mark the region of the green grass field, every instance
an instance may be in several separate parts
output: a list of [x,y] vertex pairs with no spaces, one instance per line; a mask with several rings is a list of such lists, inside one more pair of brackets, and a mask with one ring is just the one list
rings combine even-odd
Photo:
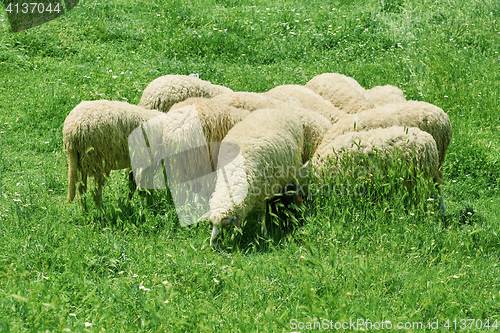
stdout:
[[[408,0],[329,1],[141,0],[83,0],[73,10],[53,21],[20,33],[10,33],[6,14],[0,22],[0,332],[312,332],[316,321],[331,328],[336,323],[365,323],[359,327],[375,332],[382,321],[396,330],[399,321],[405,331],[500,331],[500,312],[500,1]],[[62,128],[65,117],[81,100],[110,99],[137,104],[147,84],[161,75],[199,73],[201,78],[240,91],[264,92],[280,84],[302,84],[323,72],[338,72],[355,78],[365,88],[389,83],[403,89],[407,99],[425,101],[443,108],[450,117],[454,133],[444,166],[447,215],[441,219],[437,205],[423,197],[417,203],[406,205],[396,171],[388,182],[376,182],[367,196],[316,195],[299,210],[279,201],[268,220],[272,239],[265,243],[249,225],[242,236],[232,231],[218,252],[209,246],[210,228],[207,223],[181,228],[166,191],[153,192],[152,203],[137,194],[128,202],[125,173],[115,170],[104,189],[105,214],[98,214],[90,200],[90,213],[83,214],[77,202],[67,203],[67,159],[62,147]],[[338,331],[353,331],[347,325]]]

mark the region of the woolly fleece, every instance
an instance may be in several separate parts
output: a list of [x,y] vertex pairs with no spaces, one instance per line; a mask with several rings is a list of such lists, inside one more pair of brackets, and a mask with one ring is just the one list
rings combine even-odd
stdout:
[[374,104],[365,90],[357,81],[350,77],[336,73],[323,73],[312,78],[305,86],[315,92],[338,108],[349,114],[360,112],[374,107]]
[[165,75],[154,80],[147,86],[142,95],[139,105],[149,109],[156,109],[164,112],[168,112],[171,106],[190,97],[198,97],[211,98],[220,94],[232,92],[230,88],[218,85],[193,77],[181,75]]
[[345,112],[336,107],[328,101],[323,98],[312,90],[304,86],[298,85],[281,85],[270,90],[265,94],[274,98],[282,100],[286,102],[294,98],[302,108],[310,110],[320,114],[329,120],[333,124],[337,122],[341,117],[345,116]]
[[394,86],[390,85],[386,85],[384,86],[376,86],[370,89],[366,90],[367,99],[373,100],[375,107],[393,103],[403,103],[407,101],[402,90]]
[[290,104],[266,95],[260,93],[250,92],[235,92],[233,93],[222,94],[212,98],[212,99],[237,108],[244,109],[250,111],[254,111],[258,109],[269,108],[289,108]]
[[[247,110],[235,108],[212,99],[200,98],[194,97],[173,105],[168,114],[169,121],[165,125],[163,130],[164,136],[164,141],[170,151],[186,151],[190,149],[197,149],[205,145],[208,155],[193,151],[194,154],[184,153],[180,160],[176,161],[176,164],[184,166],[183,170],[178,170],[177,175],[182,174],[185,176],[178,180],[182,182],[196,177],[203,173],[212,172],[211,165],[215,168],[217,164],[216,160],[219,150],[219,144],[234,125],[242,120],[251,113]],[[207,169],[202,172],[195,172],[194,169],[204,165]],[[202,132],[199,132],[198,125],[201,125]],[[193,168],[193,172],[190,172],[190,164]],[[204,138],[204,142],[200,141],[200,137]],[[175,172],[172,170],[166,172]]]
[[[435,183],[443,184],[443,179],[438,162],[438,152],[435,141],[431,135],[415,127],[406,128],[402,126],[392,126],[387,128],[379,128],[356,132],[349,132],[335,137],[335,139],[327,141],[325,139],[316,152],[312,160],[312,165],[318,170],[318,174],[321,175],[327,163],[329,157],[334,157],[333,161],[347,152],[351,152],[360,155],[373,155],[376,149],[382,158],[392,158],[395,148],[399,149],[401,156],[405,162],[414,167],[419,171],[425,170],[428,172],[427,176],[433,178]],[[380,166],[383,172],[385,173],[384,166]]]
[[332,126],[323,139],[330,142],[338,136],[348,132],[390,127],[394,125],[412,127],[417,127],[426,132],[432,135],[437,145],[439,156],[439,167],[443,164],[446,152],[452,137],[452,130],[450,121],[448,116],[441,108],[425,102],[417,101],[408,101],[403,103],[389,104],[356,114],[348,115]]

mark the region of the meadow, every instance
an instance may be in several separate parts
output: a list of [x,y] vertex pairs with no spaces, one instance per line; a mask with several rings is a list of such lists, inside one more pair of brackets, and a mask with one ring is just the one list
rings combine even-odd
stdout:
[[[499,331],[500,314],[500,2],[492,0],[369,0],[365,1],[229,0],[121,0],[83,0],[72,10],[53,21],[19,33],[11,33],[3,6],[0,18],[0,332],[313,332],[315,322],[334,330],[334,323],[350,323],[339,331],[352,331],[354,327],[374,331],[401,323],[404,331]],[[115,171],[103,190],[105,213],[99,213],[90,201],[89,213],[83,213],[77,201],[67,204],[67,159],[61,143],[64,118],[82,100],[110,99],[137,104],[147,84],[161,75],[198,73],[202,79],[240,91],[264,92],[280,84],[302,84],[324,72],[341,73],[356,79],[364,88],[391,83],[404,91],[407,99],[425,101],[441,107],[450,117],[454,134],[444,165],[447,216],[441,218],[438,206],[423,195],[414,203],[408,205],[396,165],[389,180],[375,180],[365,195],[315,195],[298,207],[285,200],[274,200],[268,222],[271,238],[265,242],[248,223],[242,235],[231,232],[218,250],[209,246],[210,228],[207,222],[182,228],[166,191],[154,191],[150,200],[137,194],[129,202],[125,172]],[[338,182],[355,181],[347,175]]]

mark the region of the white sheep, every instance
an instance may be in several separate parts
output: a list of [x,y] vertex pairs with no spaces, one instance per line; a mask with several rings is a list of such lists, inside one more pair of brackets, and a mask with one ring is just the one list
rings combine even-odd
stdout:
[[[315,167],[321,179],[329,171],[328,167],[338,165],[339,159],[347,153],[354,153],[352,164],[355,165],[366,156],[373,156],[376,150],[382,164],[377,165],[378,171],[386,173],[386,168],[390,159],[394,158],[395,149],[398,149],[404,162],[411,167],[417,172],[425,171],[425,176],[432,178],[439,192],[441,212],[444,216],[446,210],[441,187],[443,183],[443,177],[439,165],[438,150],[435,141],[431,135],[415,127],[393,126],[385,128],[378,128],[361,131],[349,132],[333,137],[326,135],[310,163]],[[406,179],[410,192],[412,189],[412,179]]]
[[366,90],[365,93],[368,100],[372,100],[375,107],[395,103],[402,103],[407,101],[402,90],[394,86],[390,85],[385,85],[383,86],[376,86]]
[[324,99],[329,101],[336,107],[349,114],[363,111],[374,107],[374,102],[364,88],[355,80],[342,74],[334,73],[324,73],[316,76],[307,82],[305,86],[321,96]]
[[295,99],[300,107],[313,111],[320,114],[329,120],[332,124],[338,121],[341,117],[345,116],[345,112],[334,106],[331,102],[326,100],[312,90],[302,85],[281,85],[270,90],[264,94],[286,102]]
[[195,77],[180,75],[165,75],[154,80],[147,86],[142,95],[139,105],[148,109],[156,109],[163,112],[168,112],[171,106],[190,97],[199,97],[210,98],[220,94],[232,92],[231,88],[213,84]]
[[238,123],[231,129],[223,140],[219,156],[219,165],[215,190],[210,200],[210,211],[201,218],[208,218],[213,227],[210,244],[219,239],[220,229],[228,229],[233,223],[240,232],[240,223],[253,208],[260,208],[262,227],[266,235],[265,222],[265,199],[277,194],[287,185],[293,182],[301,166],[301,157],[303,149],[303,126],[299,118],[293,113],[285,109],[260,109],[253,112],[242,121]]
[[[82,197],[82,205],[86,208],[84,195],[87,187],[87,176],[93,176],[95,181],[94,200],[97,206],[101,208],[102,190],[106,177],[109,177],[111,170],[125,169],[131,167],[127,141],[129,134],[143,123],[164,113],[154,110],[150,110],[124,102],[101,100],[95,101],[84,101],[77,105],[66,117],[63,128],[63,145],[67,153],[69,170],[68,175],[68,201],[71,202],[75,196],[77,182],[79,192]],[[131,195],[135,188],[131,187]]]
[[448,116],[441,108],[425,102],[417,101],[408,101],[403,103],[388,104],[356,114],[351,114],[344,117],[331,127],[327,134],[326,133],[323,140],[330,141],[336,138],[335,137],[351,131],[360,131],[378,128],[389,127],[394,125],[412,127],[417,127],[426,132],[432,135],[436,142],[439,154],[439,168],[443,164],[446,152],[452,137],[452,130],[450,121]]
[[303,108],[299,100],[293,98],[289,98],[284,95],[280,96],[284,101],[262,93],[244,92],[236,92],[216,96],[212,99],[222,102],[235,107],[253,111],[259,109],[266,108],[285,109],[296,114],[303,124],[304,136],[304,149],[302,157],[304,163],[311,157],[324,134],[331,126],[330,121],[319,113]]

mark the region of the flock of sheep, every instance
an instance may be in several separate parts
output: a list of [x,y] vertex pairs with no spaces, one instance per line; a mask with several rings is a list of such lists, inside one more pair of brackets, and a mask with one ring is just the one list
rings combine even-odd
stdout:
[[[442,166],[452,135],[451,125],[447,114],[440,108],[425,102],[407,101],[399,88],[389,85],[365,89],[352,78],[337,73],[324,73],[313,78],[305,85],[284,85],[276,87],[265,93],[239,92],[191,76],[167,75],[153,80],[144,91],[138,106],[122,102],[102,100],[82,102],[73,109],[64,121],[63,142],[68,158],[68,201],[74,200],[77,186],[84,205],[88,176],[95,178],[94,200],[100,208],[104,183],[111,170],[132,168],[129,137],[136,128],[148,131],[147,125],[159,119],[160,133],[159,140],[172,147],[179,146],[194,148],[201,140],[193,140],[196,124],[201,124],[205,154],[186,153],[178,157],[185,162],[164,167],[168,173],[184,180],[192,179],[200,175],[199,165],[209,166],[201,174],[217,170],[209,203],[211,209],[200,219],[208,219],[213,227],[210,244],[218,240],[222,230],[234,226],[241,231],[240,224],[251,210],[259,208],[261,226],[265,236],[265,201],[289,185],[301,180],[301,172],[313,165],[317,175],[328,168],[328,163],[346,153],[370,155],[376,151],[390,159],[396,147],[404,160],[433,179],[439,191],[441,212],[446,213],[441,187],[443,183]],[[131,196],[137,183],[141,183],[140,173],[134,170],[135,176],[130,172]]]

